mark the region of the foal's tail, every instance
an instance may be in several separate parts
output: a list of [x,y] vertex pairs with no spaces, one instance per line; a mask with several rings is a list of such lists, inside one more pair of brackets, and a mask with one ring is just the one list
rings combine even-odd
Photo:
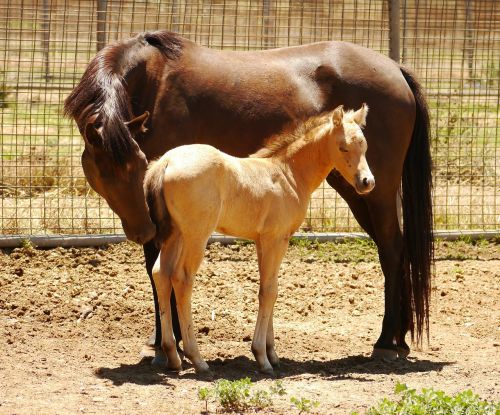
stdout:
[[422,88],[411,72],[401,66],[402,73],[413,93],[416,104],[416,116],[412,138],[404,163],[402,181],[403,229],[404,251],[404,263],[406,279],[404,286],[406,291],[402,306],[407,308],[407,314],[410,320],[412,339],[416,339],[417,343],[421,343],[424,327],[428,338],[429,334],[429,308],[431,285],[432,265],[434,258],[433,220],[432,207],[432,163],[430,149],[430,127],[428,106],[425,99]]
[[164,199],[163,186],[164,173],[168,163],[168,161],[164,156],[158,160],[151,162],[146,173],[144,181],[144,190],[152,222],[156,225],[157,231],[154,241],[157,247],[160,248],[162,242],[166,240],[171,232],[171,218]]

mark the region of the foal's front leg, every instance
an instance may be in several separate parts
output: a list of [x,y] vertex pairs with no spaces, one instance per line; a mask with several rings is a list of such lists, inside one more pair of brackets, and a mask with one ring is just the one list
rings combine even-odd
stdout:
[[277,297],[278,287],[278,274],[282,259],[288,246],[288,238],[260,238],[256,243],[259,266],[260,279],[259,298],[259,308],[254,336],[252,344],[252,351],[262,372],[271,375],[275,374],[274,373],[272,364],[279,365],[279,359],[274,348],[274,334],[272,322],[273,308]]

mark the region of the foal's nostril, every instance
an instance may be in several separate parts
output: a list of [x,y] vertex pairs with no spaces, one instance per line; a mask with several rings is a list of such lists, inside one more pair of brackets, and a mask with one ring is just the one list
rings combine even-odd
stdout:
[[368,185],[368,180],[366,177],[362,179],[364,180],[362,181],[364,186],[367,187]]

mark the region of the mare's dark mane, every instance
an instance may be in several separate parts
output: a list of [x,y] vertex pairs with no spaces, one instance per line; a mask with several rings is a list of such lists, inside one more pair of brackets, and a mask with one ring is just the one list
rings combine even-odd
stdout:
[[99,129],[102,140],[104,150],[110,154],[116,162],[123,163],[133,147],[133,139],[125,123],[135,116],[131,112],[129,97],[126,90],[124,78],[131,69],[137,65],[136,49],[150,45],[156,48],[168,59],[176,59],[181,55],[184,41],[182,37],[172,32],[160,31],[140,34],[129,40],[110,45],[101,50],[90,62],[80,81],[64,102],[64,114],[75,119],[83,136],[89,117],[96,115],[95,127]]

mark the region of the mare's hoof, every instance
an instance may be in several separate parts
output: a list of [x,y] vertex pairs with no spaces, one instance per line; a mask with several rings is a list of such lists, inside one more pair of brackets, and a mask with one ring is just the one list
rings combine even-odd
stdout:
[[374,348],[371,357],[374,359],[378,359],[388,361],[393,361],[397,359],[398,357],[398,353],[397,351],[392,349],[388,349]]
[[397,350],[397,351],[399,358],[404,359],[408,358],[407,357],[410,353],[410,348],[408,347],[399,347],[398,345]]
[[260,373],[265,375],[269,377],[275,378],[276,377],[275,374],[273,367],[272,366],[270,367],[258,369]]

